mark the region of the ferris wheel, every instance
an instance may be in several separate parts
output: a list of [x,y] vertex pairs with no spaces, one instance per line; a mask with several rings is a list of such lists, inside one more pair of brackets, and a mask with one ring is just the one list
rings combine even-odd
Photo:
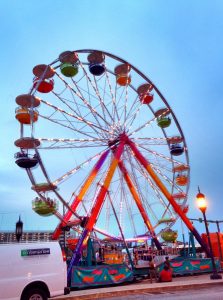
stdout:
[[[59,223],[54,233],[54,238],[58,238],[62,228],[66,226],[72,227],[82,235],[82,242],[86,240],[92,230],[97,237],[107,236],[120,239],[121,233],[126,237],[151,236],[159,249],[158,237],[163,230],[172,226],[180,215],[188,227],[192,226],[186,215],[188,209],[187,198],[190,180],[190,170],[187,145],[184,135],[175,114],[162,94],[152,81],[129,62],[107,52],[95,50],[64,51],[51,63],[38,65],[33,68],[34,77],[30,91],[16,97],[16,102],[19,106],[16,110],[16,117],[20,125],[20,136],[14,144],[21,149],[16,155],[16,163],[27,172],[31,182],[31,188],[38,194],[33,201],[33,210],[43,216],[54,215],[58,217]],[[62,214],[57,206],[60,202],[66,209],[66,213]]]

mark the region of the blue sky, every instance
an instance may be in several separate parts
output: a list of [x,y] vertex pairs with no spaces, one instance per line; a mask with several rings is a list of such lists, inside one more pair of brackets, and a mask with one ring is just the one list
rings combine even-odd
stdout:
[[[222,81],[223,59],[223,3],[219,0],[175,1],[147,0],[133,1],[103,0],[61,1],[55,0],[41,1],[25,0],[21,1],[1,0],[0,5],[1,67],[0,77],[1,83],[1,139],[0,174],[1,178],[0,189],[1,204],[0,213],[0,230],[13,229],[19,215],[23,218],[25,229],[53,229],[57,223],[57,219],[51,217],[47,219],[41,218],[33,213],[31,209],[31,201],[35,195],[30,189],[30,183],[24,171],[16,166],[13,156],[17,150],[13,143],[19,137],[19,127],[14,115],[16,95],[28,92],[32,83],[32,68],[36,65],[42,63],[49,63],[58,57],[60,53],[67,50],[84,49],[97,49],[107,51],[125,59],[135,66],[152,80],[165,97],[173,110],[183,130],[188,146],[191,170],[191,180],[188,200],[190,207],[189,216],[193,218],[200,217],[200,213],[194,204],[198,184],[209,200],[208,218],[214,220],[222,220],[223,203],[221,198],[223,193],[222,177],[223,161],[221,152],[222,146],[222,137],[221,114],[223,107],[222,100],[223,88]],[[209,230],[216,231],[216,227],[211,225]],[[204,230],[202,225],[198,224],[198,229]]]

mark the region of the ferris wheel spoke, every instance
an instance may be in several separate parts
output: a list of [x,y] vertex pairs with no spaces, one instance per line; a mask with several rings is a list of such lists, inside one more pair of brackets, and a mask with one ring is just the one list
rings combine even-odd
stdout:
[[[109,133],[105,132],[103,135],[105,137],[108,139],[112,136],[114,135],[115,127],[116,127],[115,124],[116,124],[114,119],[112,119],[112,124],[111,122],[110,127],[106,126],[109,131]],[[101,105],[99,104],[95,105],[94,104],[94,109],[96,110],[100,109]],[[107,115],[106,114],[105,109],[102,109],[102,114],[103,112],[104,119],[107,119]],[[87,118],[91,113],[92,112],[88,112],[84,117],[83,115],[83,118]],[[97,97],[96,97],[89,92],[89,93],[93,99],[97,99]],[[109,101],[106,106],[106,110],[108,105],[109,108],[111,104],[111,101]],[[103,126],[101,129],[101,130],[103,134],[104,129]],[[102,136],[102,134],[100,135]]]
[[82,134],[80,135],[85,136],[90,138],[94,138],[94,135],[92,135],[96,133],[94,131],[93,133],[91,132],[88,133],[87,131],[81,131],[77,129],[61,123],[61,122],[52,119],[42,115],[38,115],[41,117],[44,119],[45,119],[62,127],[69,129],[74,132],[77,133]]
[[[71,124],[69,125],[75,129],[75,131],[77,131],[73,124],[68,118],[65,114],[64,117],[67,121],[68,124]],[[94,126],[92,122],[90,126],[93,130],[94,130],[97,135],[100,135],[100,132],[94,128]],[[81,127],[79,131],[84,132],[84,129],[86,126],[87,125],[83,126],[82,129]]]
[[169,111],[169,109],[168,109],[163,112],[159,114],[161,115],[155,116],[150,120],[149,120],[139,127],[133,131],[134,132],[129,133],[129,136],[136,134],[138,132],[143,129],[147,127],[155,121],[159,117],[165,116]]
[[[84,131],[82,132],[76,128],[72,125],[73,126],[69,126],[61,122],[65,122],[65,120],[63,120],[63,121],[59,119],[60,120],[52,119],[52,114],[49,116],[44,116],[40,114],[39,115],[39,116],[50,121],[58,124],[64,127],[66,127],[70,129],[81,133],[82,134],[84,134]],[[56,109],[54,113],[58,111],[62,114],[63,117],[63,113],[64,114],[68,114],[66,112],[62,111]],[[92,123],[91,122],[87,122],[87,125],[90,125],[91,127]],[[96,132],[97,134],[97,132],[94,127],[94,132]],[[79,119],[77,123],[82,121],[80,120]],[[66,120],[66,124],[67,122],[67,118]],[[69,123],[70,124],[71,124],[70,120]],[[86,121],[84,122],[86,123]]]
[[[103,92],[103,96],[102,97],[100,96],[99,87],[98,87],[96,78],[94,76],[94,81],[97,91],[97,95],[99,95],[99,100],[100,106],[98,107],[100,107],[102,111],[103,117],[105,120],[109,115],[110,117],[110,113],[108,109],[107,109],[103,100],[105,97],[105,91],[106,87],[104,84],[104,87],[102,91]],[[106,114],[107,112],[107,116]]]
[[141,137],[133,137],[132,140],[133,141],[139,145],[140,147],[140,143],[144,142],[143,143],[143,145],[144,147],[148,145],[148,146],[155,145],[166,145],[164,146],[168,145],[167,139],[166,138],[158,137],[151,137],[147,138]]
[[127,109],[128,94],[128,86],[126,86],[125,89],[124,105],[124,113],[123,126],[123,130],[126,131],[126,123]]
[[[90,92],[89,91],[88,89],[87,94],[89,98],[89,102],[87,102],[87,107],[90,108],[90,113],[89,111],[88,116],[91,112],[91,114],[94,118],[100,127],[103,128],[104,126],[107,122],[105,118],[105,116],[101,116],[98,111],[99,105],[93,107],[91,104],[91,100],[90,100],[92,96]],[[81,90],[74,81],[73,81],[78,91],[81,95],[83,99],[86,99],[81,92]],[[103,124],[103,125],[102,125],[97,116],[100,116],[100,120],[102,120]],[[97,97],[94,98],[97,99]]]
[[156,117],[155,117],[150,120],[146,122],[142,125],[136,129],[133,130],[135,131],[129,132],[131,128],[129,128],[128,133],[129,136],[136,134],[138,132],[143,129],[147,127],[151,124],[156,120]]
[[162,172],[160,169],[153,165],[154,166],[152,166],[155,171],[171,186],[171,187],[175,186],[174,187],[179,193],[183,193],[183,189],[179,187],[179,186],[175,184],[176,183],[164,174]]
[[[133,166],[133,163],[131,163],[132,169],[132,174],[134,174],[134,181],[137,187],[140,187],[140,183],[139,185],[137,177],[135,174],[135,170],[137,170],[148,183],[151,188],[151,193],[153,190],[155,199],[157,199],[157,202],[152,203],[151,198],[149,202],[148,200],[148,196],[142,196],[145,194],[141,193],[142,199],[143,204],[150,214],[155,222],[153,228],[155,229],[159,224],[160,219],[157,214],[152,207],[154,205],[160,203],[160,204],[165,212],[165,214],[168,213],[169,217],[170,218],[174,219],[173,213],[172,212],[169,207],[169,203],[166,203],[166,202],[161,195],[159,190],[155,184],[153,183],[151,179],[142,167],[138,162],[136,162],[137,164]],[[131,158],[131,154],[130,156],[130,160]]]
[[[77,109],[75,109],[67,102],[71,102],[66,100],[68,99],[63,98],[58,94],[54,92],[52,92],[57,99],[58,97],[59,101],[60,101],[74,113],[77,117],[77,118],[81,119],[83,118],[80,112],[79,113],[79,109],[77,105],[76,106],[76,101],[72,101],[71,104],[75,104],[75,108]],[[77,112],[78,110],[78,114]]]
[[[161,194],[160,193],[159,189],[157,187],[152,181],[149,177],[147,173],[146,175],[144,171],[144,175],[147,179],[150,186],[154,192],[156,197],[161,205],[163,206],[165,213],[168,212],[168,213],[170,216],[170,217],[174,218],[173,215],[172,211],[169,208],[169,202],[167,205]],[[155,218],[158,225],[159,220],[156,214]],[[148,207],[150,207],[150,211],[152,211],[151,206]],[[146,200],[146,202],[148,206],[148,202]],[[154,216],[154,213],[153,214]]]
[[[142,169],[142,166],[138,165],[138,169],[143,175],[148,180],[149,184],[154,191],[156,195],[157,198],[162,205],[164,209],[164,212],[162,217],[163,219],[165,215],[168,214],[168,217],[174,220],[174,216],[173,213],[170,208],[170,203],[163,200],[162,196],[160,194],[159,190],[155,184],[154,186],[154,184],[148,176],[148,174],[146,174],[144,169]],[[172,181],[157,168],[155,168],[153,167],[157,173],[163,177],[168,183],[171,186],[175,185]],[[180,187],[175,186],[175,188],[180,192],[178,193],[182,193],[182,189],[178,188]],[[160,224],[159,223],[157,218],[156,216],[157,221],[157,225],[155,227]],[[153,213],[153,212],[150,205],[150,212]],[[137,169],[136,165],[135,168],[136,169]],[[134,173],[134,169],[133,167],[133,171]],[[153,166],[152,163],[151,166]],[[154,217],[154,214],[153,215]]]
[[54,185],[58,185],[59,184],[63,181],[68,179],[68,178],[74,174],[79,170],[84,167],[85,167],[90,164],[89,163],[97,158],[99,158],[103,153],[107,153],[107,150],[104,150],[91,157],[87,160],[83,162],[74,168],[70,170],[60,177],[53,182]]
[[[61,113],[65,115],[75,119],[76,121],[77,119],[78,124],[84,123],[89,126],[98,134],[101,130],[101,129],[98,125],[94,124],[94,123],[82,118],[76,116],[76,115],[69,113],[62,109],[46,101],[45,102],[42,98],[41,102],[52,108],[57,112]],[[104,131],[106,131],[105,128]]]
[[40,146],[39,149],[58,149],[73,148],[92,147],[96,148],[99,147],[107,147],[106,140],[104,139],[97,139],[99,138],[91,139],[78,139],[58,138],[38,138],[39,141],[42,142],[49,144],[49,146]]
[[[129,129],[127,130],[130,131],[133,124],[138,115],[139,115],[140,109],[143,105],[142,104],[139,100],[137,95],[131,106],[128,111],[126,118],[125,127]],[[139,102],[140,104],[137,103]]]
[[92,114],[92,116],[96,121],[98,124],[99,129],[101,126],[100,122],[99,122],[97,117],[101,118],[103,121],[104,122],[108,124],[106,120],[104,119],[103,118],[90,104],[82,95],[78,86],[75,81],[72,80],[72,81],[75,86],[77,90],[76,92],[73,87],[68,83],[57,73],[55,74],[64,82],[65,86],[69,88],[75,95],[76,96],[83,102]]
[[116,123],[116,119],[120,124],[120,120],[117,107],[116,102],[116,92],[117,84],[115,87],[115,92],[113,92],[112,87],[109,76],[108,74],[112,72],[105,71],[106,78],[107,84],[108,82],[109,91],[111,95],[112,102],[111,115],[112,113],[113,126],[113,128]]
[[[94,85],[91,79],[88,75],[88,74],[85,69],[82,63],[80,61],[80,66],[81,66],[84,73],[87,79],[94,91],[96,96],[97,96],[98,99],[102,109],[105,108],[104,102],[103,101],[101,97],[98,89],[96,80],[94,81],[95,83]],[[94,114],[95,112],[104,122],[108,126],[109,126],[109,122],[99,114],[96,111],[92,110]]]
[[171,166],[172,167],[170,167],[162,162],[154,162],[156,161],[150,163],[153,169],[157,168],[162,169],[165,173],[166,175],[166,171],[168,174],[172,174],[173,175],[172,163]]
[[[123,131],[127,132],[127,128],[128,106],[128,100],[129,96],[128,89],[129,91],[129,86],[126,86],[123,90],[118,101],[117,102],[118,105],[121,110],[121,113],[119,115],[120,121],[123,125]],[[119,106],[119,102],[120,104],[121,102],[125,102],[123,104]]]
[[[90,96],[91,101],[98,100],[98,97],[94,95],[91,91],[84,89],[82,88],[84,87],[78,86],[79,91],[80,89],[80,94],[83,95],[82,97],[84,98],[84,96],[83,93],[88,94],[86,95]],[[95,102],[94,109],[96,110],[101,107],[100,101],[99,103],[96,104]],[[78,102],[78,107],[82,107],[84,108],[87,106],[79,103]],[[87,117],[90,113],[91,115],[91,111],[90,111],[86,114]],[[74,84],[77,84],[77,82],[74,82]],[[106,120],[106,115],[104,117]],[[109,105],[111,104],[109,103],[108,103]],[[104,92],[105,94],[105,91]]]
[[172,158],[162,154],[155,151],[149,150],[151,149],[146,148],[140,144],[137,144],[137,147],[138,145],[141,149],[145,150],[150,153],[156,157],[159,157],[169,162],[174,163],[178,163],[179,165],[179,161],[176,160]]
[[[132,116],[130,113],[132,111],[129,111],[128,118],[128,123],[126,125],[127,129],[128,127],[128,132],[130,132],[132,127],[133,127],[133,125],[135,121],[139,115],[140,112],[143,106],[143,104],[139,101],[140,104],[138,104],[138,108],[137,108],[133,106],[132,105],[132,109],[134,108],[135,110]],[[135,105],[137,104],[136,100],[138,100],[138,94],[135,101],[133,104]],[[138,130],[140,130],[144,127],[142,126],[143,127]]]
[[[102,110],[104,114],[104,118],[105,120],[108,115],[109,116],[111,121],[113,120],[113,118],[109,110],[104,102],[103,98],[105,98],[106,85],[106,81],[105,80],[103,91],[104,97],[101,97],[100,94],[98,84],[96,79],[94,76],[94,80],[96,89],[96,94],[98,95],[102,109]],[[107,112],[107,115],[106,114]]]
[[[118,87],[116,84],[116,90],[115,92],[117,100],[116,99],[116,104],[119,109],[120,112],[119,115],[120,124],[124,124],[123,119],[124,121],[123,114],[124,116],[125,102],[125,96],[124,98],[126,88],[124,88]],[[124,99],[124,104],[123,101],[123,97]]]
[[[78,120],[79,121],[80,121],[84,120],[88,122],[84,122],[86,123],[90,126],[94,126],[93,123],[86,120],[86,116],[82,116],[81,113],[76,113],[79,112],[79,108],[77,104],[76,105],[76,101],[72,102],[72,104],[75,103],[76,110],[75,110],[68,104],[66,99],[64,99],[55,93],[54,94],[55,96],[71,110],[74,114]],[[70,123],[72,127],[73,125],[71,121],[67,118],[64,111],[62,111],[58,108],[57,107],[57,111],[59,110],[64,116],[68,123]],[[101,126],[98,122],[98,125],[94,124],[98,127],[96,128],[101,128]],[[99,134],[101,133],[97,130],[96,130],[93,128],[96,133]],[[68,116],[71,116],[69,113]],[[84,127],[81,128],[84,129]],[[77,122],[79,123],[81,122]],[[73,118],[73,115],[72,116]]]
[[[38,149],[47,150],[58,149],[56,150],[61,149],[61,150],[68,149],[78,149],[85,148],[83,149],[88,148],[94,148],[94,149],[98,147],[99,148],[103,147],[101,146],[103,145],[94,145],[96,144],[88,145],[83,144],[81,145],[72,145],[66,144],[68,145],[61,145],[59,146],[53,145],[46,147],[48,146],[42,147],[44,146],[39,146]],[[42,140],[40,139],[42,138],[38,139],[38,140]],[[104,146],[106,146],[105,144]]]

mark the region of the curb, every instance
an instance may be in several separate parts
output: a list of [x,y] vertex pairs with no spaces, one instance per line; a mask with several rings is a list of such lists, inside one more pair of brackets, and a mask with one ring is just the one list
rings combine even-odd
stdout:
[[137,284],[133,286],[130,285],[124,286],[104,288],[83,290],[79,291],[72,291],[69,295],[57,297],[52,298],[55,300],[82,300],[101,299],[109,297],[122,296],[137,294],[146,293],[157,294],[155,293],[162,292],[177,291],[190,289],[205,288],[212,286],[223,285],[223,280],[215,281],[192,282],[192,281],[188,282],[184,282],[180,281],[181,282],[174,282],[174,284],[170,283],[154,283],[152,287],[150,283],[146,284],[140,284],[142,285]]

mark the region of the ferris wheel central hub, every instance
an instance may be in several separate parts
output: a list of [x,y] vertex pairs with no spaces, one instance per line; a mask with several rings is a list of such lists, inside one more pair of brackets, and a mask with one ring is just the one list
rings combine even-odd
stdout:
[[110,148],[118,144],[120,140],[119,136],[118,138],[111,140],[108,141],[108,145]]
[[120,141],[127,141],[128,139],[128,138],[125,132],[124,132],[121,134],[116,138],[112,140],[109,140],[108,142],[108,146],[111,148],[120,143]]

